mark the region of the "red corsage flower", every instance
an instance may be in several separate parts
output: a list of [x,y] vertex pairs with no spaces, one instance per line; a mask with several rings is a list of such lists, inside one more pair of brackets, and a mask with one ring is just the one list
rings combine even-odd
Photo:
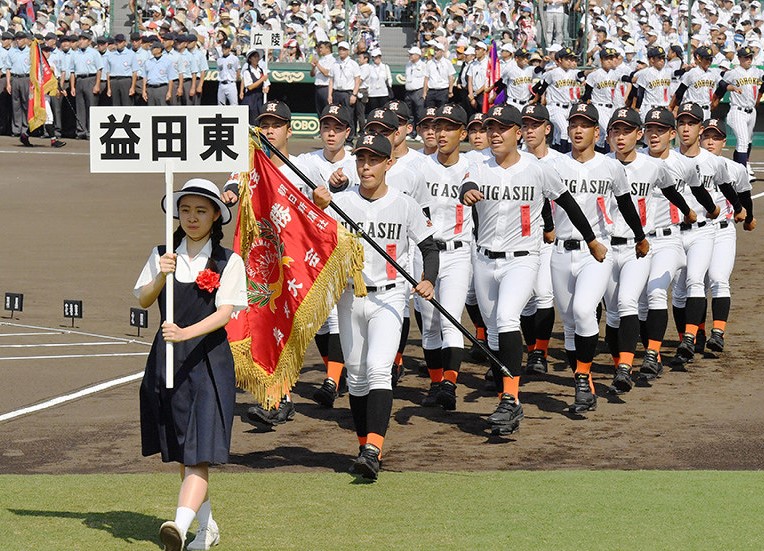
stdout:
[[217,273],[209,269],[203,269],[198,275],[195,281],[200,289],[212,293],[216,289],[220,287],[220,275]]

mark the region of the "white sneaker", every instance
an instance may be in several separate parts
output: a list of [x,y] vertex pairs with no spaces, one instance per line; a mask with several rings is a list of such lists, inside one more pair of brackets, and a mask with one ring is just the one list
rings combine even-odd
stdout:
[[161,525],[159,534],[161,542],[162,542],[164,551],[182,551],[184,543],[184,538],[175,522],[173,521],[167,521]]
[[186,547],[190,551],[205,551],[216,545],[218,545],[220,540],[219,529],[215,521],[211,520],[204,531],[197,531],[195,539]]

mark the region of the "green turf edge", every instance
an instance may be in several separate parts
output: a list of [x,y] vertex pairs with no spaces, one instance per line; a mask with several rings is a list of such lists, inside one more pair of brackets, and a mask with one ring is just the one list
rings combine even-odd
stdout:
[[[530,471],[465,473],[383,473],[377,484],[354,484],[350,475],[303,473],[212,473],[213,510],[222,532],[220,551],[266,549],[558,549],[689,549],[761,549],[764,538],[764,480],[761,472],[677,471]],[[160,523],[174,514],[178,480],[174,475],[0,475],[0,532],[4,533],[3,550],[157,550],[156,537]]]

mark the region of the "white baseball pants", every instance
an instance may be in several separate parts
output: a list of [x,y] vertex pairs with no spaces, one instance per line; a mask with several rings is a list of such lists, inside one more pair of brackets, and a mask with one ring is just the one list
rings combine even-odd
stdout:
[[731,107],[727,116],[726,121],[735,135],[736,139],[736,145],[735,150],[740,153],[746,153],[748,148],[751,143],[757,115],[756,109],[753,109],[751,113],[746,113],[744,109],[735,107]]
[[707,275],[707,286],[710,290],[713,298],[726,298],[731,297],[729,280],[734,267],[736,251],[736,230],[734,222],[728,219],[726,228],[719,227],[719,224],[715,224],[716,228],[712,258]]
[[545,309],[554,307],[554,293],[552,285],[551,266],[551,258],[554,245],[544,243],[541,247],[539,255],[539,268],[533,290],[532,296],[526,305],[522,312],[522,316],[531,316],[535,314],[538,309]]
[[610,253],[613,258],[613,266],[605,294],[606,314],[607,323],[610,327],[619,328],[621,316],[638,315],[640,298],[644,293],[649,278],[652,259],[652,249],[645,258],[636,258],[634,239],[630,239],[628,244],[612,246]]
[[672,297],[673,306],[681,308],[685,307],[687,297],[700,298],[705,297],[705,278],[712,260],[714,245],[714,236],[716,229],[714,224],[709,222],[701,228],[694,224],[692,228],[681,232],[682,241],[686,254],[686,265],[680,271],[674,282]]
[[650,266],[650,271],[645,292],[640,302],[640,319],[646,319],[647,310],[668,310],[668,290],[678,273],[686,264],[686,257],[678,225],[670,228],[672,233],[667,236],[662,234],[662,230],[658,230],[655,237],[650,237],[651,252],[652,256]]

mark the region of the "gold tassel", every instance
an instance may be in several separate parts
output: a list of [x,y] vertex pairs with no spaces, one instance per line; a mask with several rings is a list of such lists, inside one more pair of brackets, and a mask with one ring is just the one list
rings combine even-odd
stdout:
[[364,249],[357,235],[349,234],[344,228],[340,226],[341,229],[353,237],[354,243],[352,253],[351,277],[353,278],[354,294],[357,297],[363,297],[367,296],[367,289],[363,278],[364,258]]

